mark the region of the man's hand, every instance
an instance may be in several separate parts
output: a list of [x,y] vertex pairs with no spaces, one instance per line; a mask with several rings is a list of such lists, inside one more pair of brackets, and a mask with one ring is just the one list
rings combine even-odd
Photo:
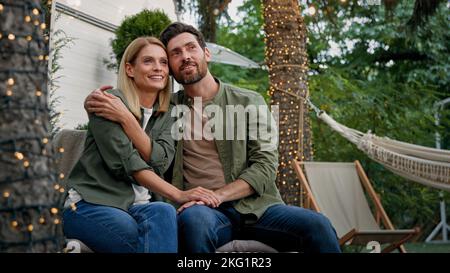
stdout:
[[206,206],[212,207],[214,208],[219,206],[222,202],[218,197],[215,192],[201,187],[196,187],[196,188],[185,191],[180,191],[180,193],[176,201],[177,203],[182,204],[189,203],[187,202],[194,201],[199,201],[204,202]]
[[104,91],[114,88],[112,86],[108,85],[104,86],[102,86],[99,88],[92,91],[86,98],[84,102],[84,107],[87,112],[93,112],[88,110],[88,102],[90,102],[94,100],[93,97],[94,94],[102,93],[103,95]]
[[106,119],[116,122],[121,123],[125,123],[130,118],[132,118],[132,114],[130,112],[119,98],[103,91],[102,88],[104,89],[106,87],[102,87],[101,89],[94,90],[87,98],[85,102],[85,107],[88,112],[93,113]]

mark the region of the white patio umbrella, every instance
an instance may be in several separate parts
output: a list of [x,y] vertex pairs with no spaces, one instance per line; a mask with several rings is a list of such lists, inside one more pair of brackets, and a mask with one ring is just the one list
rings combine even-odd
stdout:
[[232,65],[239,66],[247,68],[261,68],[261,66],[257,63],[244,56],[241,55],[223,46],[213,43],[207,42],[207,48],[211,51],[212,55],[212,62],[227,64]]

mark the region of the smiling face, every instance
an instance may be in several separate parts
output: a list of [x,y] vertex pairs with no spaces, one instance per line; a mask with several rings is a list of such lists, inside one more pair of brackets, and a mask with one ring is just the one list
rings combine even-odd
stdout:
[[169,70],[167,54],[163,48],[154,44],[149,44],[141,49],[141,50],[135,59],[132,63],[126,63],[126,72],[129,78],[133,78],[137,88],[143,91],[158,91],[164,89],[167,83]]
[[210,51],[206,48],[203,50],[199,44],[195,36],[190,33],[184,32],[174,37],[168,42],[167,47],[169,58],[170,66],[173,75],[177,82],[184,85],[194,84],[202,79],[206,76],[208,70],[207,63],[211,58]]

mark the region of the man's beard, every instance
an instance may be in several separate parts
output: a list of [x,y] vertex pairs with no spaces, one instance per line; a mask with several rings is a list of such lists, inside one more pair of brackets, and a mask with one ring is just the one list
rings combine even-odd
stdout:
[[181,71],[184,67],[182,66],[193,65],[196,71],[188,75],[186,75],[182,74],[182,71],[177,74],[173,73],[173,75],[176,81],[180,84],[184,85],[188,85],[193,84],[198,82],[205,77],[207,73],[206,62],[207,61],[203,61],[199,64],[191,61],[183,64],[180,68]]

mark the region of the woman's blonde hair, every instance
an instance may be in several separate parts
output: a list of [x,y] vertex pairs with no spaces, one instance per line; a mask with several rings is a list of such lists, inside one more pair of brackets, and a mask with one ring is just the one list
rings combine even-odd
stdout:
[[[166,51],[166,48],[159,39],[152,37],[138,37],[129,44],[124,53],[120,63],[117,82],[117,86],[123,93],[131,111],[137,118],[141,119],[141,114],[140,105],[137,87],[134,80],[127,75],[126,70],[126,63],[134,64],[141,50],[146,46],[152,44],[159,46]],[[160,91],[158,96],[159,104],[159,108],[156,114],[167,111],[169,106],[171,94],[171,89],[170,80],[168,79],[165,87]]]

